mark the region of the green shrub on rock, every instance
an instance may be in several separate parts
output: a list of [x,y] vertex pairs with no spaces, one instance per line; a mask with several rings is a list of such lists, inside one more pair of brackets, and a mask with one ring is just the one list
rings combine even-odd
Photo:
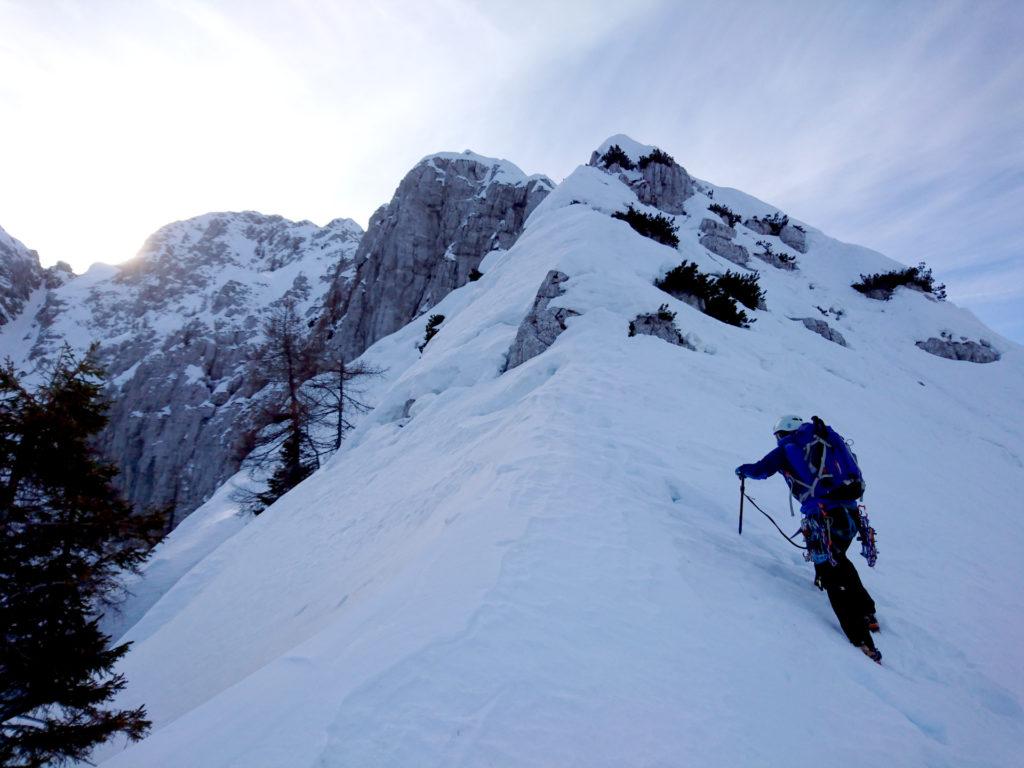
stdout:
[[907,287],[933,296],[939,300],[944,300],[946,296],[945,284],[936,284],[933,277],[931,268],[922,261],[915,267],[868,275],[860,274],[860,281],[853,283],[851,287],[871,298],[889,301],[897,287]]
[[626,170],[634,170],[636,166],[623,149],[618,144],[614,144],[601,156],[600,161],[605,168],[609,168],[613,165],[617,165]]
[[718,277],[716,281],[718,288],[750,309],[757,309],[763,305],[766,293],[759,286],[758,273],[743,274],[729,270],[724,274]]
[[734,212],[726,206],[717,203],[710,205],[708,210],[719,215],[721,219],[731,227],[735,227],[742,217]]
[[679,245],[679,239],[676,233],[678,229],[671,219],[661,214],[654,215],[642,212],[629,205],[626,211],[617,211],[611,214],[613,218],[625,221],[638,233],[655,241],[674,248]]
[[650,154],[642,156],[639,160],[638,167],[642,170],[652,163],[670,166],[675,164],[674,158],[658,148],[654,148]]
[[669,271],[664,277],[655,282],[655,286],[668,293],[677,296],[687,295],[699,298],[704,298],[712,294],[714,287],[714,279],[708,275],[700,272],[696,263],[685,261],[678,266]]
[[423,343],[417,347],[421,354],[426,346],[437,333],[441,325],[445,321],[445,316],[440,314],[433,314],[429,318],[425,328],[425,335]]
[[756,309],[764,304],[765,292],[759,288],[757,272],[747,275],[729,271],[719,276],[709,275],[701,272],[695,263],[685,261],[655,282],[656,287],[684,301],[696,301],[698,308],[704,313],[721,321],[738,327],[747,328],[755,321],[737,306],[737,301],[751,309]]

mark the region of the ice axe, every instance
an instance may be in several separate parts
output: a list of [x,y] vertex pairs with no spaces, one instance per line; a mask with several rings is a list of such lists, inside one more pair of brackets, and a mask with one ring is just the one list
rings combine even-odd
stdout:
[[742,535],[743,521],[743,515],[745,492],[745,477],[740,477],[740,497],[739,520],[739,524],[738,531],[739,535]]

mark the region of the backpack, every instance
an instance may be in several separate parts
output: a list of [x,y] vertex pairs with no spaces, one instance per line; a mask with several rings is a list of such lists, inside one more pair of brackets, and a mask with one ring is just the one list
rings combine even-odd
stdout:
[[856,501],[863,496],[866,486],[855,455],[844,438],[815,415],[811,421],[800,426],[782,446],[791,472],[783,472],[795,497],[803,503],[812,498],[840,502]]

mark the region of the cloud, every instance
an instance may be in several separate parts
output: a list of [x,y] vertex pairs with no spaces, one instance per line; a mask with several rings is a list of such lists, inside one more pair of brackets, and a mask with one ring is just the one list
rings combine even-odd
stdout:
[[0,55],[0,160],[7,182],[0,191],[3,226],[52,261],[122,260],[132,255],[148,233],[170,220],[211,210],[252,209],[323,222],[341,214],[365,222],[412,164],[430,151],[470,149],[510,159],[528,171],[564,177],[607,135],[622,132],[666,148],[696,175],[752,193],[842,239],[868,245],[910,264],[926,258],[956,298],[981,303],[997,295],[1024,298],[1019,272],[1022,237],[1015,224],[1024,205],[1024,62],[1016,53],[1024,19],[1014,2],[864,2],[843,5],[804,0],[758,5],[734,0],[624,3],[560,2],[337,2],[83,2],[0,4],[0,24],[7,34]]

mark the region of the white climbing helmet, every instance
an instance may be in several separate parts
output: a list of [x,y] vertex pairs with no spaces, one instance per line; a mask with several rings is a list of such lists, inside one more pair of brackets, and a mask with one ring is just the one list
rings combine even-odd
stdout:
[[792,432],[799,428],[804,423],[801,417],[793,415],[784,415],[779,418],[774,427],[773,434],[786,433]]

